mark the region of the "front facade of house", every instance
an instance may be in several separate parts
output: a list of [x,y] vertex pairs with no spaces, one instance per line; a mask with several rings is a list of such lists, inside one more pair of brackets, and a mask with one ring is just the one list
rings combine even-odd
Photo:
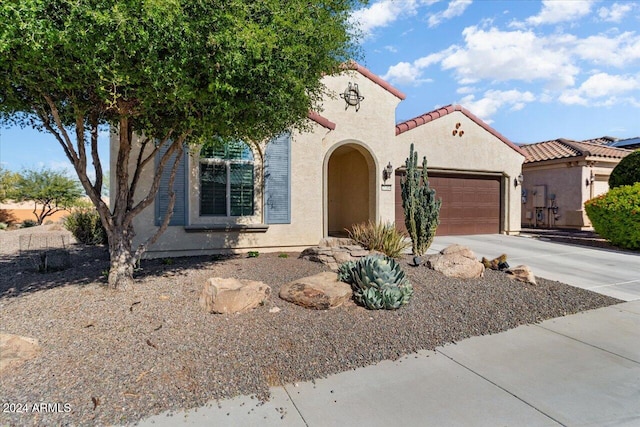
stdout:
[[[341,235],[354,224],[370,220],[403,223],[399,182],[412,142],[420,157],[426,154],[431,185],[443,199],[440,234],[518,233],[520,226],[520,189],[513,185],[514,178],[520,174],[524,155],[516,146],[460,106],[448,106],[396,125],[394,111],[405,95],[363,67],[355,64],[353,69],[325,78],[324,83],[335,96],[324,101],[322,114],[310,113],[311,132],[284,134],[269,143],[252,147],[239,143],[221,150],[187,154],[174,186],[177,197],[171,224],[155,245],[149,248],[148,257],[176,256],[235,251],[295,251],[317,244],[320,239],[332,235]],[[152,234],[160,223],[166,204],[166,192],[161,193],[155,203],[135,219],[137,239],[143,239]],[[153,176],[149,173],[141,180],[140,195],[149,188]],[[112,139],[111,170],[115,170],[117,139]]]
[[631,151],[591,142],[581,142],[564,139],[558,139],[520,146],[526,155],[523,171],[523,189],[522,226],[527,227],[555,227],[583,229],[591,229],[591,224],[584,210],[584,202],[608,191],[608,179],[615,166]]

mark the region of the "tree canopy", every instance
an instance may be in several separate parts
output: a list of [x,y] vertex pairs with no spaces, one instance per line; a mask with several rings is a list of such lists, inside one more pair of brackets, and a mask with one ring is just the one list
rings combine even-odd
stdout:
[[[1,122],[33,127],[50,132],[59,143],[75,169],[82,185],[98,210],[108,235],[112,263],[109,284],[130,283],[134,263],[167,226],[170,215],[149,241],[132,250],[133,218],[152,203],[159,187],[160,177],[166,166],[175,174],[178,162],[168,162],[175,154],[181,154],[185,142],[234,139],[261,141],[292,127],[303,128],[309,110],[316,108],[323,93],[320,77],[338,70],[340,64],[357,55],[349,13],[359,0],[229,0],[223,1],[157,0],[6,0],[0,3],[0,116]],[[103,169],[98,156],[98,128],[105,123],[118,130],[115,179],[110,190],[115,202],[111,210],[101,198]],[[158,164],[150,191],[142,195],[135,193],[142,171],[153,167],[156,153],[162,145],[168,147]],[[86,173],[89,160],[94,166],[91,174]],[[133,134],[144,136],[140,142],[134,141]]]
[[16,201],[30,201],[34,202],[34,208],[33,212],[39,225],[43,223],[45,219],[59,211],[66,210],[75,204],[83,194],[83,192],[78,182],[70,178],[63,173],[49,169],[44,168],[40,170],[26,170],[20,173],[11,196]]

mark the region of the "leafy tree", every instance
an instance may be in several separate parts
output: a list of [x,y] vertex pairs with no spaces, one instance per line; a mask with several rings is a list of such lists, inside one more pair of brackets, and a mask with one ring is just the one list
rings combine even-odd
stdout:
[[34,208],[33,212],[36,217],[38,226],[42,224],[46,218],[60,211],[65,210],[73,206],[83,193],[79,183],[62,173],[48,169],[43,169],[39,171],[35,170],[27,170],[22,172],[15,186],[15,190],[12,196],[16,201],[34,201]]
[[0,203],[4,202],[8,199],[12,199],[12,194],[15,188],[15,186],[19,178],[19,174],[5,169],[0,165]]
[[[97,209],[108,236],[111,263],[108,282],[111,287],[131,285],[135,263],[168,226],[175,199],[172,193],[164,222],[147,241],[133,248],[133,218],[154,202],[164,169],[171,171],[168,189],[173,188],[173,181],[185,144],[228,140],[263,141],[290,128],[304,129],[309,109],[316,108],[324,89],[319,79],[335,70],[356,53],[349,12],[360,0],[235,0],[202,2],[187,0],[4,0],[0,5],[0,121],[46,130],[54,136],[73,165],[83,187]],[[103,186],[103,169],[98,154],[98,128],[107,124],[118,129],[115,178],[110,189],[114,202],[112,210],[100,197]],[[138,184],[142,175],[156,169],[149,191],[139,195]],[[168,148],[154,168],[156,154],[162,148]],[[93,181],[87,174],[88,161],[93,164]]]
[[623,158],[613,170],[609,178],[608,184],[611,189],[625,185],[632,185],[640,181],[640,151],[635,151]]

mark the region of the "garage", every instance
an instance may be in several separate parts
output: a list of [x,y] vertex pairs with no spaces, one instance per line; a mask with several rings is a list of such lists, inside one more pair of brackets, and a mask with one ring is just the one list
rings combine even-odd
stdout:
[[[453,235],[492,234],[500,233],[501,209],[501,177],[497,175],[473,175],[440,173],[434,172],[429,174],[430,187],[435,189],[437,197],[443,199],[440,214],[440,224],[437,230],[438,236]],[[400,230],[406,232],[402,202],[400,181],[404,171],[398,171],[396,175],[395,214],[396,227]]]

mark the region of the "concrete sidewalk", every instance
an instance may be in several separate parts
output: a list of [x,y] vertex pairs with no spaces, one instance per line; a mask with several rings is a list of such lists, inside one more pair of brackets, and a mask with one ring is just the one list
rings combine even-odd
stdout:
[[470,246],[478,256],[494,257],[506,251],[511,265],[528,264],[538,276],[561,281],[633,301],[517,328],[495,335],[475,337],[428,352],[422,351],[393,362],[389,361],[332,376],[312,383],[291,384],[271,389],[271,401],[263,403],[246,396],[219,402],[206,407],[148,418],[139,424],[143,426],[205,425],[236,426],[495,426],[640,426],[640,261],[639,256],[507,236],[456,237],[436,238],[432,247],[434,252],[454,242]]

